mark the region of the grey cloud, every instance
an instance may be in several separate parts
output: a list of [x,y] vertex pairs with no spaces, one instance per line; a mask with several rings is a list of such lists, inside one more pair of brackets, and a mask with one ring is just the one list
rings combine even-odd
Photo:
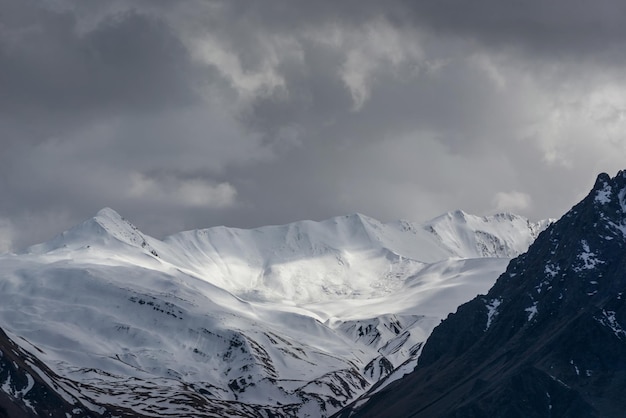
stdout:
[[557,0],[546,1],[536,0],[526,1],[520,0],[504,2],[495,0],[484,0],[469,2],[450,0],[441,1],[421,1],[405,3],[412,19],[442,34],[452,34],[476,40],[487,45],[519,47],[532,53],[539,53],[545,56],[553,54],[552,58],[562,59],[569,58],[580,58],[581,53],[610,60],[618,58],[609,56],[617,50],[623,51],[623,44],[626,39],[626,29],[623,23],[626,16],[626,4],[618,0],[602,0],[593,2]]
[[0,92],[1,124],[17,137],[21,129],[25,130],[22,140],[35,136],[49,137],[64,134],[65,130],[105,116],[129,112],[151,112],[166,108],[188,106],[198,101],[195,83],[201,81],[198,71],[187,50],[165,22],[152,16],[129,11],[106,17],[94,28],[85,32],[79,31],[77,17],[66,10],[61,11],[45,7],[39,2],[28,0],[22,2],[10,2],[9,12],[0,14],[3,35],[0,44]]
[[[494,0],[483,0],[468,2],[455,0],[423,1],[390,0],[383,3],[375,1],[319,1],[315,2],[297,1],[279,1],[253,2],[245,1],[208,1],[207,14],[219,10],[210,21],[220,27],[236,28],[235,34],[225,29],[225,36],[233,42],[232,47],[243,52],[244,62],[258,62],[249,46],[254,43],[250,29],[267,33],[292,33],[309,28],[318,28],[322,25],[332,23],[344,28],[354,28],[382,17],[399,28],[420,26],[434,32],[439,36],[454,36],[497,47],[518,47],[528,52],[559,59],[580,57],[580,53],[609,60],[618,59],[612,53],[622,50],[626,32],[623,22],[626,17],[626,5],[619,0],[601,0],[592,2],[559,0],[517,0],[505,2]],[[217,24],[217,18],[229,24],[223,25]]]
[[[0,132],[3,148],[0,157],[0,229],[10,232],[15,247],[42,240],[110,205],[147,232],[159,236],[179,230],[223,224],[242,227],[328,217],[358,211],[386,220],[403,217],[418,221],[458,207],[481,215],[511,204],[534,218],[560,215],[590,186],[597,171],[619,170],[626,153],[615,140],[625,129],[621,121],[625,87],[607,52],[621,46],[622,33],[609,2],[601,2],[604,12],[558,3],[519,2],[512,8],[484,0],[469,6],[459,2],[282,1],[148,1],[99,3],[60,1],[49,3],[9,0],[0,31],[0,88],[8,93],[0,96]],[[604,29],[582,38],[600,22]],[[599,54],[605,59],[588,62]]]
[[[204,192],[222,200],[222,204],[200,199],[187,199],[196,206],[203,204],[218,211],[233,198],[227,181],[219,179],[219,170],[233,161],[262,158],[262,151],[257,152],[254,138],[249,139],[239,127],[229,108],[229,84],[211,66],[195,61],[179,33],[159,14],[119,7],[76,10],[67,2],[46,3],[27,0],[4,2],[0,17],[0,92],[0,191],[4,197],[0,204],[0,216],[10,221],[14,246],[19,247],[49,238],[51,234],[94,213],[102,206],[114,206],[131,218],[134,213],[147,213],[156,206],[162,206],[151,230],[163,232],[184,223],[163,220],[198,208],[189,208],[180,200],[193,191]],[[181,176],[158,177],[150,186],[157,199],[130,193],[133,178],[150,178],[155,171],[180,171]],[[207,100],[203,96],[208,90],[217,95]],[[169,204],[163,200],[169,195],[173,198]]]
[[[509,92],[500,89],[484,72],[472,66],[464,56],[456,57],[435,70],[419,67],[427,64],[409,59],[390,72],[387,68],[376,70],[368,87],[372,95],[357,112],[353,110],[353,100],[345,83],[340,79],[339,70],[343,61],[338,51],[321,53],[304,48],[305,59],[303,63],[283,71],[286,81],[286,93],[279,89],[275,95],[258,97],[251,105],[244,121],[272,137],[280,127],[294,127],[296,132],[305,132],[299,137],[317,143],[350,143],[355,146],[364,145],[392,136],[408,135],[416,131],[432,133],[454,153],[470,153],[481,152],[482,146],[490,144],[493,131],[501,131],[524,116],[521,104],[507,101]],[[438,43],[437,48],[445,48],[446,44]],[[407,44],[417,40],[407,39]]]
[[[558,125],[558,133],[551,132],[549,112],[565,115],[565,109],[559,101],[583,101],[587,92],[595,89],[594,80],[576,92],[568,91],[572,76],[557,80],[552,78],[530,77],[524,69],[516,69],[519,59],[496,64],[494,71],[502,71],[503,80],[499,80],[484,66],[476,65],[472,53],[485,53],[479,49],[464,54],[438,40],[430,48],[449,48],[452,52],[440,68],[420,72],[405,78],[392,71],[378,73],[371,84],[372,96],[358,112],[352,112],[343,88],[344,101],[312,96],[313,101],[289,101],[289,96],[279,96],[285,111],[261,113],[267,126],[276,127],[289,121],[302,124],[302,147],[267,169],[255,169],[255,179],[268,185],[251,198],[258,206],[257,218],[269,223],[289,218],[291,212],[315,218],[360,210],[385,220],[400,216],[409,218],[434,216],[442,211],[458,207],[477,213],[486,213],[498,209],[497,194],[515,191],[528,196],[527,204],[519,208],[523,214],[536,218],[556,216],[566,210],[588,186],[587,176],[591,178],[610,164],[585,158],[584,144],[597,141],[600,126],[587,119],[588,112],[584,107],[572,113],[593,133],[590,137],[565,137],[567,125]],[[546,161],[541,143],[555,141],[572,151],[573,168],[559,167]],[[337,65],[330,65],[308,75],[322,77],[336,74]],[[275,103],[265,97],[254,104],[260,109],[274,109]],[[531,140],[528,131],[531,125],[537,125],[542,136]],[[295,83],[301,88],[314,85],[313,81],[304,78]],[[619,151],[610,163],[615,171],[620,167]],[[321,110],[308,117],[306,112],[314,110],[317,104]],[[539,73],[542,69],[540,65],[532,64]],[[282,202],[279,209],[271,202]],[[241,195],[251,197],[253,190]],[[406,62],[409,67],[417,63]]]
[[340,52],[307,40],[301,40],[303,58],[302,63],[289,59],[277,67],[285,82],[285,86],[276,90],[272,94],[258,96],[242,113],[242,121],[255,130],[262,132],[267,143],[280,136],[280,129],[295,128],[309,132],[316,131],[330,121],[346,117],[352,104],[352,99],[348,90],[339,77],[339,70],[344,58]]

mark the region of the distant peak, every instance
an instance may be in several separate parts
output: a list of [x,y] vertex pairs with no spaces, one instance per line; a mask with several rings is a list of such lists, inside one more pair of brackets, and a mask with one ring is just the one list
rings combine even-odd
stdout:
[[483,217],[486,221],[493,220],[499,220],[512,221],[516,219],[521,219],[526,220],[526,218],[520,215],[510,212],[502,212],[492,215]]
[[108,219],[113,220],[120,221],[124,219],[119,213],[109,207],[106,207],[99,210],[94,217],[96,219]]
[[348,218],[351,219],[356,219],[363,220],[370,219],[369,217],[358,212],[353,213],[345,216]]
[[342,222],[340,223],[348,222],[356,224],[361,224],[363,225],[368,224],[376,223],[380,222],[375,219],[361,213],[355,212],[356,213],[348,214],[329,219],[330,220],[336,222]]
[[129,221],[123,217],[118,212],[108,207],[99,210],[93,219],[111,234],[116,235],[122,233],[122,231],[127,231],[127,233],[139,233],[138,229]]
[[118,241],[132,246],[142,248],[156,256],[156,251],[152,248],[148,242],[149,238],[142,233],[131,223],[109,207],[105,207],[97,212],[95,216],[81,223],[58,235],[48,242],[30,247],[30,250],[36,252],[45,252],[61,248],[73,248],[90,247],[96,245],[108,245],[112,242]]
[[620,170],[615,177],[611,178],[607,173],[601,173],[597,176],[592,192],[595,191],[595,192],[603,190],[613,189],[617,191],[621,190],[626,188],[626,170]]
[[[607,183],[611,181],[611,180],[610,176],[606,173],[603,172],[598,175],[596,181],[594,185],[594,189],[596,190],[603,189]],[[618,175],[622,173],[622,171],[619,172]]]
[[436,224],[443,222],[447,223],[448,222],[454,220],[462,221],[466,221],[467,217],[472,216],[462,210],[458,209],[456,210],[447,212],[432,219],[426,222],[427,225]]
[[626,210],[626,170],[620,170],[614,178],[610,178],[608,174],[602,173],[598,175],[590,195],[594,204],[598,206],[602,210],[605,217],[616,210],[620,217]]
[[108,207],[105,207],[97,212],[97,214],[93,217],[91,221],[94,221],[102,227],[107,231],[114,234],[121,229],[124,230],[130,229],[131,230],[137,230],[137,228],[131,223],[114,210]]
[[109,207],[104,207],[97,212],[96,216],[110,216],[121,217],[118,212],[117,212],[113,209]]
[[526,222],[529,220],[525,217],[511,212],[501,212],[490,215],[480,216],[471,214],[459,209],[447,212],[426,222],[427,225],[432,225],[454,221],[463,223],[488,222],[486,223],[499,222],[513,222],[519,220]]
[[493,217],[498,218],[516,218],[520,216],[514,213],[506,211],[502,212],[496,213],[493,215]]

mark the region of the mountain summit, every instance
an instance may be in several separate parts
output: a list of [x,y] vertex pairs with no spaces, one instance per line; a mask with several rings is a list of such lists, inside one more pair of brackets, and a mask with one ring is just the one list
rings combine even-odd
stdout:
[[513,260],[488,293],[477,297],[461,306],[434,330],[425,345],[414,372],[370,397],[363,407],[344,411],[342,416],[464,417],[623,417],[626,405],[626,274],[626,170],[611,178],[606,174],[599,175],[589,195],[539,236],[526,253]]

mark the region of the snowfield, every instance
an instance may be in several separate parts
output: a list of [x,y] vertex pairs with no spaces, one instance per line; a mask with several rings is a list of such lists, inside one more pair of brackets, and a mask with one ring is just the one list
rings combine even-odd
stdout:
[[437,324],[462,303],[487,292],[512,258],[523,252],[549,222],[534,223],[510,213],[481,218],[459,211],[447,213],[422,225],[404,221],[384,223],[357,213],[320,222],[307,221],[247,230],[221,227],[177,233],[161,241],[146,235],[111,209],[103,209],[93,218],[26,252],[0,256],[0,326],[12,339],[58,374],[58,391],[95,411],[104,406],[126,408],[144,416],[328,416],[380,381],[396,379],[413,368],[425,340]]

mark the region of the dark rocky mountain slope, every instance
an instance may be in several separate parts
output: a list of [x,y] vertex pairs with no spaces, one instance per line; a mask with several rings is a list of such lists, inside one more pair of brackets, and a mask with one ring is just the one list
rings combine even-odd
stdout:
[[614,178],[601,173],[589,195],[539,236],[526,253],[513,260],[490,291],[461,306],[435,329],[426,343],[416,369],[402,379],[358,401],[337,415],[345,417],[525,417],[626,417],[626,225],[626,171],[622,171]]
[[[53,381],[59,378],[34,356],[22,349],[0,328],[0,381],[3,382],[0,392],[0,418],[28,418],[41,416],[54,417],[83,417],[112,416],[103,409],[101,414],[95,414],[87,409],[73,398],[70,394],[61,390]],[[119,411],[118,416],[128,416]]]

